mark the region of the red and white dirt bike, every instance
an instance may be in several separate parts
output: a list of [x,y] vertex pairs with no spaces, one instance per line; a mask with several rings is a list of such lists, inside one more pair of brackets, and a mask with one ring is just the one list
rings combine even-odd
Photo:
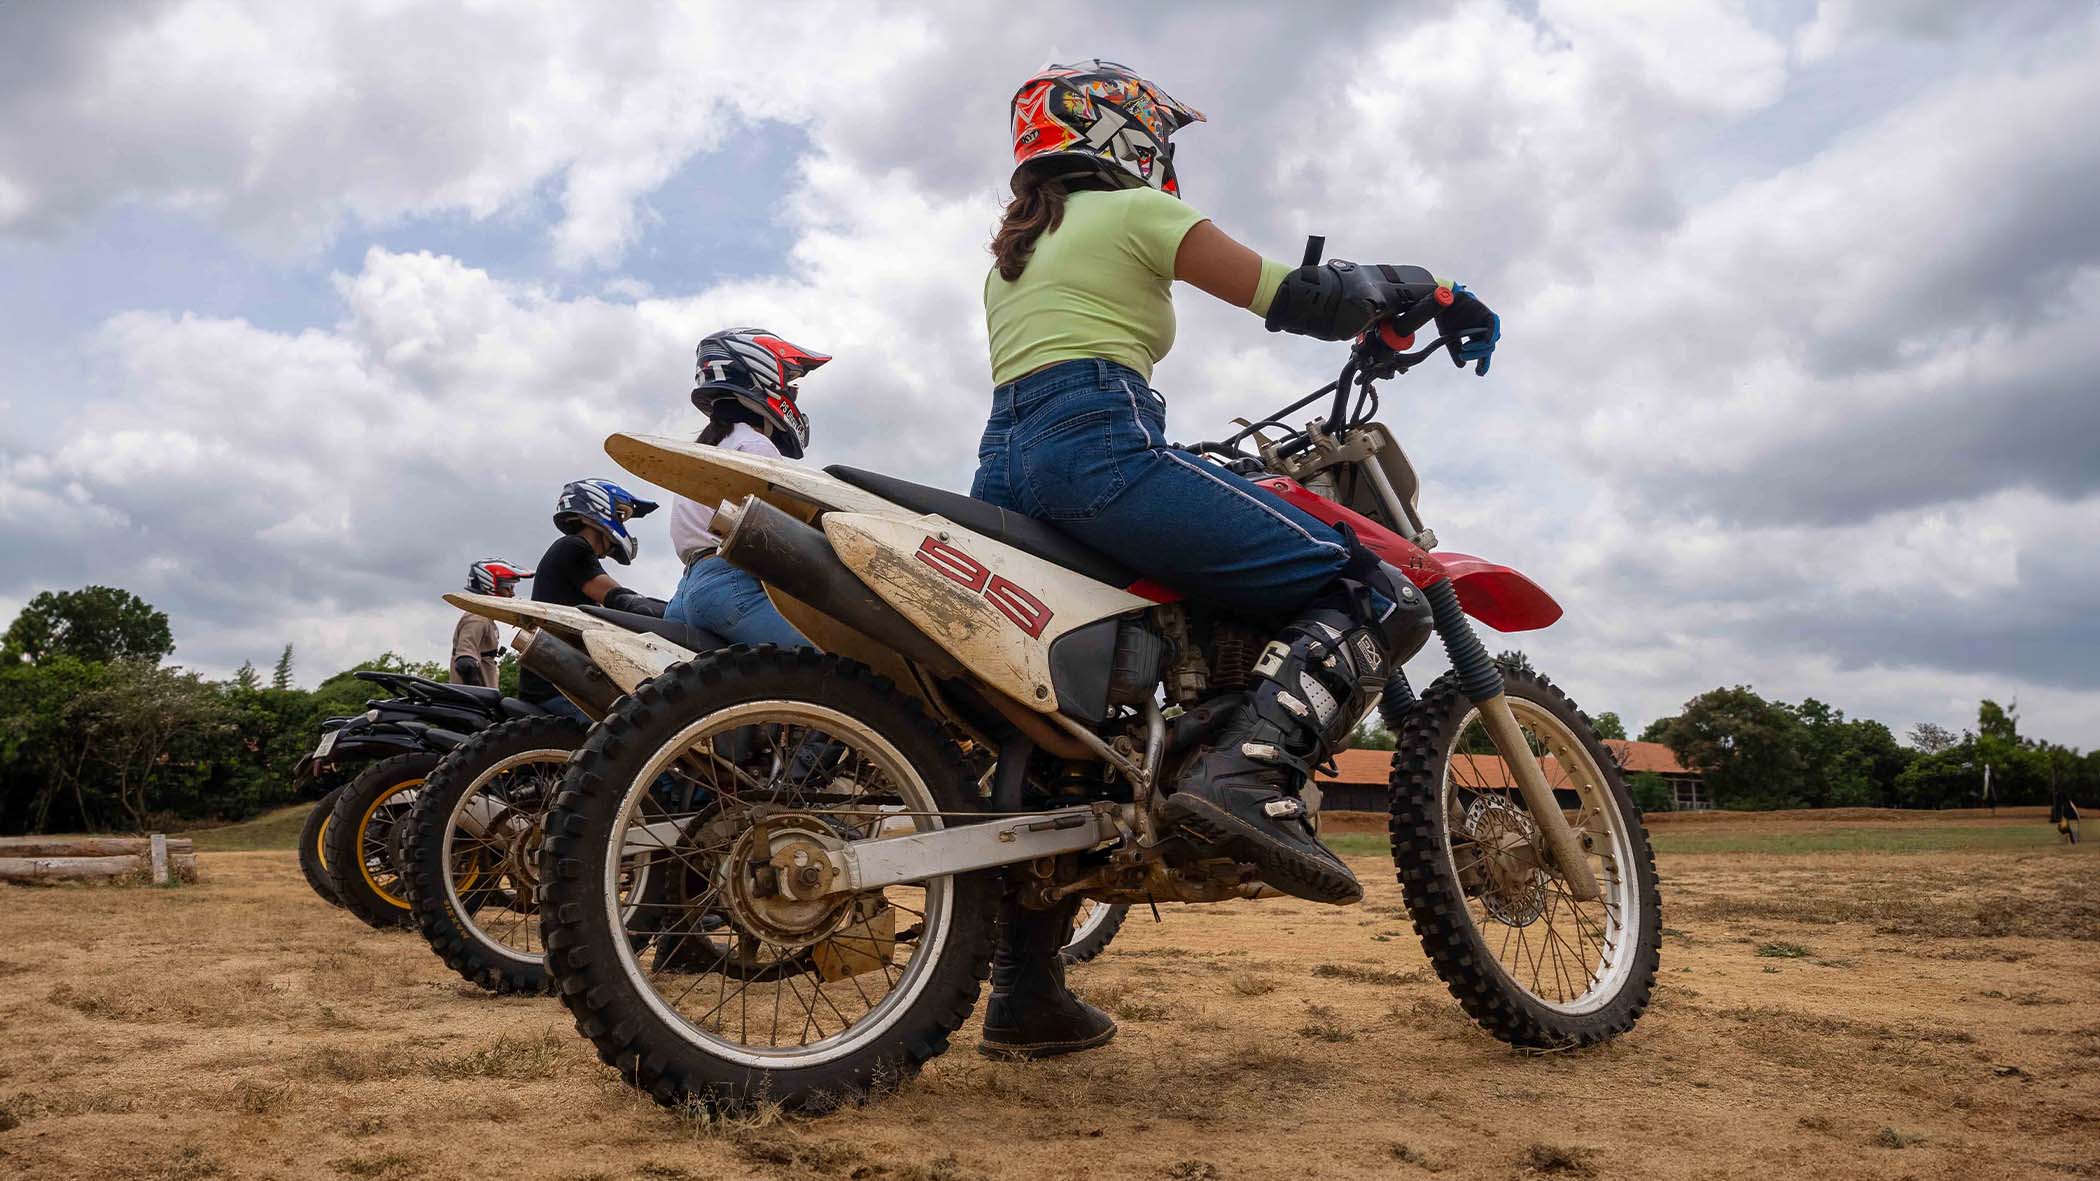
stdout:
[[[1267,635],[1247,622],[1147,583],[1042,523],[951,493],[841,466],[823,470],[667,439],[613,435],[606,448],[630,472],[718,509],[723,557],[763,579],[780,608],[824,652],[733,649],[660,669],[612,709],[571,762],[545,833],[541,914],[554,982],[581,1030],[631,1083],[669,1104],[826,1106],[863,1098],[940,1054],[974,1005],[992,950],[1002,888],[1041,906],[1074,894],[1103,903],[1206,902],[1269,896],[1252,871],[1156,826],[1157,788],[1202,737],[1215,693],[1248,685]],[[1426,282],[1418,300],[1355,343],[1339,381],[1204,451],[1325,521],[1343,522],[1405,576],[1455,665],[1419,697],[1396,675],[1380,706],[1401,739],[1393,761],[1390,836],[1402,894],[1428,957],[1464,1009],[1492,1035],[1522,1047],[1602,1042],[1631,1028],[1647,1005],[1658,964],[1659,905],[1649,841],[1615,763],[1575,706],[1538,675],[1496,670],[1466,616],[1507,632],[1549,625],[1561,609],[1524,575],[1471,556],[1441,552],[1417,515],[1417,477],[1376,413],[1375,385],[1439,351],[1406,351],[1439,304]],[[1325,420],[1293,429],[1280,420],[1332,392]]]

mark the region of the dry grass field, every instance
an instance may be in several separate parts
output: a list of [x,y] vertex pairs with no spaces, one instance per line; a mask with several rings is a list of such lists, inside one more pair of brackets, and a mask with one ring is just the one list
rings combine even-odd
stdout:
[[[206,852],[201,884],[179,888],[0,888],[0,1177],[37,1179],[592,1178],[837,1177],[909,1181],[987,1177],[1312,1178],[2030,1178],[2100,1176],[2100,853],[2050,843],[2038,816],[1698,818],[1657,824],[1667,934],[1656,1006],[1632,1035],[1601,1050],[1522,1056],[1476,1032],[1429,971],[1375,855],[1356,859],[1372,893],[1358,909],[1272,901],[1134,915],[1109,953],[1072,973],[1079,989],[1121,1016],[1123,1035],[1106,1049],[1042,1065],[993,1064],[973,1054],[974,1027],[915,1083],[883,1103],[823,1119],[710,1124],[655,1109],[600,1067],[553,1000],[492,998],[448,973],[412,934],[373,932],[308,894],[289,851]],[[1341,839],[1354,852],[1376,848],[1366,835]]]

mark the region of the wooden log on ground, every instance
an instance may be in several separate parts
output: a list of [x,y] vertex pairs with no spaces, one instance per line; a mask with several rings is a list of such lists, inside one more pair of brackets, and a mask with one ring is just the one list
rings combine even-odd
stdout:
[[75,857],[0,857],[0,880],[35,882],[80,881],[107,881],[141,875],[146,871],[141,859],[137,854],[123,855]]
[[[0,880],[22,883],[47,883],[69,881],[113,882],[127,879],[148,880],[152,873],[150,854],[121,854],[116,855],[77,857],[0,857]],[[197,854],[186,852],[167,856],[166,874],[176,881],[193,882],[198,879]]]
[[[0,837],[0,856],[100,856],[148,852],[151,838],[142,836],[45,836]],[[167,836],[165,840],[171,852],[194,852],[194,841],[191,837]],[[43,852],[48,849],[64,851]]]

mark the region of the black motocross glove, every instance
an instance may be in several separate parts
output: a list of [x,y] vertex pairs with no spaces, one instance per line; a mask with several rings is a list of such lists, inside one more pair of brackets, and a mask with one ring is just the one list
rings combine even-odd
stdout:
[[1454,302],[1436,315],[1437,328],[1455,365],[1462,368],[1469,362],[1476,362],[1475,374],[1485,376],[1500,335],[1500,317],[1463,286],[1454,286]]
[[456,658],[452,667],[454,682],[477,687],[481,687],[480,666],[472,657],[461,656]]
[[1330,260],[1322,265],[1300,267],[1287,275],[1274,296],[1264,322],[1269,331],[1285,331],[1331,341],[1352,339],[1376,320],[1403,309],[1436,284],[1428,270],[1415,266],[1364,265],[1342,260]]
[[665,601],[649,597],[625,587],[617,587],[604,598],[603,605],[611,609],[663,619],[666,606]]

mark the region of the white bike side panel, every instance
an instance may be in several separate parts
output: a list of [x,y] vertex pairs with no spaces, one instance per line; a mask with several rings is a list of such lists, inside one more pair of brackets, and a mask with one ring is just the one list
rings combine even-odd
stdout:
[[710,507],[752,494],[805,520],[811,515],[809,505],[855,512],[903,512],[898,506],[800,462],[739,452],[669,437],[614,434],[605,441],[605,450],[620,466],[651,483]]
[[1049,646],[1063,634],[1097,620],[1151,606],[1148,601],[956,525],[937,515],[919,517],[833,512],[822,517],[821,526],[841,560],[875,592],[991,686],[1041,712],[1057,712],[1057,700],[1050,673]]
[[602,627],[582,633],[585,650],[594,663],[625,693],[633,694],[642,683],[660,674],[674,664],[692,659],[696,654],[662,637],[651,634],[630,632],[609,627]]
[[442,596],[446,602],[468,612],[519,628],[534,629],[547,625],[561,632],[581,634],[596,630],[622,630],[607,622],[588,615],[574,607],[519,599],[453,591]]

